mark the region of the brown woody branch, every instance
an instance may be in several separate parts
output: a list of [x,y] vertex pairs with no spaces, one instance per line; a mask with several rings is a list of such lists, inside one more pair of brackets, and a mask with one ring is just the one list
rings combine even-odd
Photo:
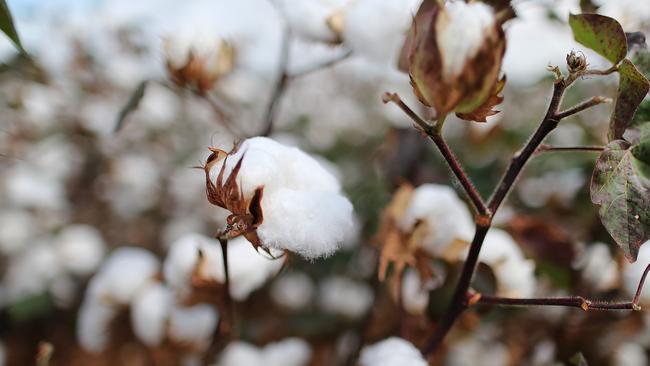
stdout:
[[606,148],[603,146],[576,146],[556,147],[548,145],[543,144],[537,149],[536,153],[554,152],[574,152],[578,151],[591,152],[601,152]]
[[560,120],[570,116],[574,115],[594,106],[605,103],[608,103],[612,101],[612,99],[599,96],[596,96],[589,99],[578,104],[573,107],[566,110],[558,113],[556,116],[557,119]]

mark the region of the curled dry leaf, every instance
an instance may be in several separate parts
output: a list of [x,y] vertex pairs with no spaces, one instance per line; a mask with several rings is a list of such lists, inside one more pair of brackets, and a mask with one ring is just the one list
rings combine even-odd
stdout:
[[[227,226],[218,236],[224,236],[228,238],[233,238],[242,235],[257,249],[261,247],[270,255],[269,250],[262,246],[256,230],[263,221],[263,215],[261,203],[264,187],[262,186],[256,188],[251,198],[246,199],[237,180],[238,175],[242,165],[245,153],[236,163],[225,182],[224,177],[228,156],[236,152],[237,147],[229,153],[219,149],[211,148],[212,153],[208,158],[203,168],[205,173],[207,198],[210,203],[232,212],[227,218]],[[223,160],[223,162],[215,183],[211,181],[210,172],[213,166]]]

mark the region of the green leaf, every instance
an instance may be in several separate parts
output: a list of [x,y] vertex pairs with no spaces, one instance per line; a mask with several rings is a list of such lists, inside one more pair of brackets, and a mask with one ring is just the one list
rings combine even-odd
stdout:
[[580,14],[576,15],[570,14],[569,23],[571,27],[576,41],[585,46],[593,50],[610,61],[614,64],[618,64],[627,54],[627,40],[624,32],[621,26],[615,19],[597,14]]
[[126,105],[123,107],[118,116],[116,125],[113,132],[117,132],[123,127],[126,117],[131,113],[137,109],[140,102],[144,96],[146,87],[149,81],[145,80],[140,82],[129,99]]
[[588,364],[584,356],[581,352],[579,352],[575,354],[570,358],[569,363],[573,366],[588,366]]
[[644,99],[650,88],[650,83],[636,68],[629,59],[624,59],[619,66],[618,70],[620,77],[616,101],[610,121],[609,133],[608,136],[610,141],[620,139],[625,131],[629,126],[634,116],[637,109]]
[[650,238],[650,178],[647,164],[635,157],[632,152],[638,145],[631,147],[629,142],[622,140],[617,140],[611,142],[599,157],[594,170],[591,183],[591,199],[594,204],[600,205],[599,214],[601,221],[609,233],[623,250],[627,259],[632,263],[636,260],[640,246]]
[[13,18],[5,0],[0,0],[0,30],[7,35],[8,38],[13,42],[17,49],[24,53],[25,53],[24,49],[21,42],[16,29],[14,25]]

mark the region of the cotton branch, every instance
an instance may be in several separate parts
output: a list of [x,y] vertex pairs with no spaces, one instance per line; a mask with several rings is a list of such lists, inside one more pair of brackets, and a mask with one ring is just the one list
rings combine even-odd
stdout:
[[398,94],[394,93],[385,93],[383,96],[383,103],[392,102],[405,112],[405,113],[418,127],[425,134],[432,140],[439,150],[454,174],[461,184],[465,192],[472,202],[476,211],[481,216],[489,216],[489,211],[480,195],[465,172],[452,151],[449,147],[438,129],[424,120],[418,115],[407,105],[402,101]]
[[216,238],[219,240],[222,252],[222,256],[224,268],[225,285],[225,301],[227,316],[227,324],[223,328],[229,333],[232,329],[234,325],[234,309],[231,294],[230,277],[228,261],[228,239],[221,237]]
[[554,152],[574,152],[578,151],[589,152],[601,152],[606,148],[603,146],[575,146],[557,147],[543,144],[537,149],[536,153]]
[[556,115],[556,118],[560,120],[570,116],[574,115],[594,106],[605,103],[610,103],[613,99],[599,96],[596,96],[589,99],[578,104],[573,107],[561,112]]

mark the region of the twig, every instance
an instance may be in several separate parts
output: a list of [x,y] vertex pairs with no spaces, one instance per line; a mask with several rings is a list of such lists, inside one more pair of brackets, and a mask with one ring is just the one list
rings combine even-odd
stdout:
[[574,107],[568,109],[562,112],[557,113],[555,117],[556,119],[560,120],[573,115],[581,112],[589,108],[600,104],[612,102],[612,98],[607,98],[599,96],[595,96],[574,106]]
[[576,146],[556,147],[543,144],[537,149],[536,153],[555,152],[572,152],[576,151],[593,152],[599,152],[604,150],[606,148],[603,146]]
[[294,71],[287,76],[291,79],[298,78],[309,74],[313,72],[321,70],[327,68],[336,64],[352,55],[352,50],[347,48],[344,52],[336,57],[330,59],[323,62],[314,64],[304,68],[302,70]]
[[641,310],[640,306],[633,302],[617,302],[595,301],[586,299],[580,296],[547,298],[527,298],[523,299],[517,298],[507,298],[481,295],[479,299],[475,302],[475,305],[487,305],[510,306],[518,307],[539,306],[551,306],[572,307],[579,308],[585,311],[592,310],[598,310],[602,311],[611,310],[630,310],[637,311]]
[[489,211],[480,195],[463,169],[455,155],[449,147],[438,129],[425,121],[419,116],[407,105],[402,101],[398,94],[394,93],[385,93],[383,98],[384,103],[392,102],[405,112],[405,113],[435,144],[443,156],[452,171],[462,186],[465,192],[472,202],[475,209],[480,216],[489,216]]
[[286,24],[284,29],[278,69],[278,79],[271,95],[271,98],[267,107],[264,117],[263,129],[260,134],[262,136],[269,136],[273,131],[277,106],[286,88],[289,79],[288,70],[288,64],[290,45],[290,32],[289,28]]
[[228,258],[228,240],[222,237],[218,237],[221,246],[223,263],[224,265],[225,285],[225,301],[227,316],[227,321],[228,325],[225,328],[230,332],[234,327],[233,319],[234,319],[233,313],[234,311],[231,294],[230,280]]

